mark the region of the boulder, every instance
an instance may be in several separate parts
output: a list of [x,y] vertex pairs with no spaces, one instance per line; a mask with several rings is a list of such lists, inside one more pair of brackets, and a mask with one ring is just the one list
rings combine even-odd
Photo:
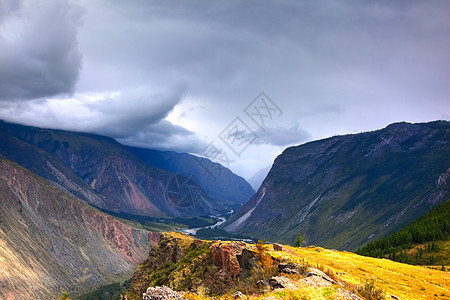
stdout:
[[299,275],[301,273],[296,269],[287,268],[283,269],[279,272],[286,274],[295,274]]
[[176,299],[184,299],[182,293],[177,292],[166,286],[161,286],[163,287],[149,287],[145,293],[143,293],[143,295],[142,299],[145,300],[155,300]]
[[332,279],[327,275],[323,272],[317,269],[311,268],[309,268],[307,274],[306,272],[306,277],[315,276],[319,277],[333,284],[337,284],[337,282],[336,281]]
[[296,289],[296,286],[292,284],[292,282],[287,278],[283,276],[275,276],[273,277],[272,277],[268,280],[269,284],[272,289]]
[[283,246],[279,244],[274,243],[273,246],[273,250],[276,251],[283,251]]
[[292,263],[281,263],[278,265],[278,269],[280,273],[291,274],[300,274],[299,270],[298,270],[300,266],[298,264]]
[[231,295],[232,298],[237,299],[243,299],[247,297],[241,292],[239,291],[237,291]]
[[270,287],[269,282],[269,280],[260,280],[256,282],[257,287],[261,289],[263,288]]

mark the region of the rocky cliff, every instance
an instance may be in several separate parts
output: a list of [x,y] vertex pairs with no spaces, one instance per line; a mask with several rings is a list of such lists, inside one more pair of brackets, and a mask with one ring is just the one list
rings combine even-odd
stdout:
[[252,254],[245,256],[246,244],[241,242],[215,242],[199,240],[179,233],[162,233],[158,245],[151,250],[148,257],[139,267],[134,273],[127,299],[138,299],[141,294],[150,286],[167,285],[176,290],[181,291],[197,291],[200,287],[207,288],[209,292],[217,294],[222,293],[233,287],[243,273],[242,265],[254,266],[256,264],[252,261]]
[[377,131],[334,137],[286,149],[275,161],[268,175],[257,193],[224,225],[226,230],[275,241],[293,244],[298,233],[304,237],[305,243],[340,249],[355,249],[373,239],[377,239],[396,231],[414,220],[434,206],[450,198],[448,179],[450,168],[450,122],[441,121],[422,124],[397,123]]
[[11,162],[0,158],[0,299],[56,299],[64,289],[74,294],[114,281],[122,280],[131,274],[136,266],[146,258],[152,242],[157,243],[157,237],[146,231],[134,229],[62,192],[39,177]]

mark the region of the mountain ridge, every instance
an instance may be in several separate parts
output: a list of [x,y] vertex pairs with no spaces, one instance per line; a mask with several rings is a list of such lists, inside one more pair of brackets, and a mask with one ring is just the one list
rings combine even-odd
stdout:
[[405,122],[392,124],[383,129],[358,134],[342,135],[287,148],[275,161],[271,170],[258,191],[251,200],[243,205],[239,212],[223,225],[226,230],[256,237],[264,237],[270,240],[293,244],[298,233],[303,235],[306,243],[338,249],[355,249],[371,239],[384,236],[417,218],[422,213],[427,211],[434,205],[446,200],[449,196],[448,184],[437,186],[438,178],[445,173],[450,166],[450,123],[445,120],[427,123],[410,124]]
[[[188,174],[184,175],[174,173],[148,164],[132,152],[129,147],[121,144],[111,138],[93,134],[49,129],[45,129],[4,122],[0,122],[0,155],[16,162],[43,177],[62,190],[88,203],[105,210],[138,215],[162,217],[167,216],[199,216],[225,212],[229,210],[228,198],[234,198],[234,191],[228,192],[227,197],[218,198],[209,196],[199,185],[197,180]],[[228,177],[240,179],[234,174],[229,172]],[[243,196],[236,201],[243,202]],[[244,185],[249,185],[242,179]]]

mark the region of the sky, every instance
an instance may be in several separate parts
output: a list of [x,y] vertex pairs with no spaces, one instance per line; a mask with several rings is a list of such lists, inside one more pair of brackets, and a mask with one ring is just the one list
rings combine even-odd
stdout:
[[280,1],[251,0],[243,1],[69,0],[0,0],[0,119],[33,126],[90,132],[110,136],[127,145],[192,153],[220,162],[246,179],[269,165],[287,147],[330,136],[378,129],[398,121],[419,122],[450,120],[450,0],[361,1],[356,0]]

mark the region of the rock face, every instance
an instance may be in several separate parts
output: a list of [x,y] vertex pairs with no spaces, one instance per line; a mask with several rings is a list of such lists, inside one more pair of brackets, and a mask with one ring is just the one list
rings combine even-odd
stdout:
[[241,272],[241,265],[237,257],[242,257],[242,251],[245,246],[245,243],[239,242],[219,242],[211,245],[210,248],[214,264],[219,267],[222,271],[227,273],[233,280],[238,278]]
[[246,249],[246,244],[242,242],[220,242],[202,241],[183,235],[175,233],[162,233],[160,243],[150,251],[148,258],[141,264],[134,274],[129,292],[132,296],[127,299],[140,295],[150,286],[166,285],[175,290],[182,291],[196,290],[201,286],[205,287],[212,293],[223,293],[235,285],[238,280],[248,275],[249,271],[256,265],[254,252]]
[[[202,166],[190,163],[188,169],[173,167],[191,160],[188,154],[178,154],[187,158],[173,161],[168,171],[147,163],[127,147],[108,137],[91,134],[37,128],[8,123],[0,121],[0,155],[21,165],[46,179],[59,189],[105,211],[140,216],[197,216],[230,211],[230,198],[233,205],[239,205],[250,198],[252,191],[248,184],[241,178],[219,165],[227,176],[215,186],[207,186],[205,180],[198,180],[196,175],[201,174]],[[220,191],[220,195],[211,193],[212,190]],[[216,187],[220,183],[225,185],[220,189]]]
[[62,192],[49,184],[43,179],[9,161],[0,159],[0,289],[0,299],[52,299],[65,290],[71,293],[79,293],[113,281],[121,280],[132,273],[135,267],[146,258],[151,242],[156,243],[155,236],[146,231],[134,229]]
[[441,121],[422,124],[397,123],[377,131],[329,138],[286,149],[275,161],[268,175],[255,195],[222,227],[227,230],[255,237],[264,237],[270,241],[293,244],[297,234],[301,233],[305,243],[323,246],[328,248],[353,250],[373,239],[378,239],[398,230],[405,225],[413,221],[434,206],[449,199],[450,195],[447,179],[450,173],[450,122]]

